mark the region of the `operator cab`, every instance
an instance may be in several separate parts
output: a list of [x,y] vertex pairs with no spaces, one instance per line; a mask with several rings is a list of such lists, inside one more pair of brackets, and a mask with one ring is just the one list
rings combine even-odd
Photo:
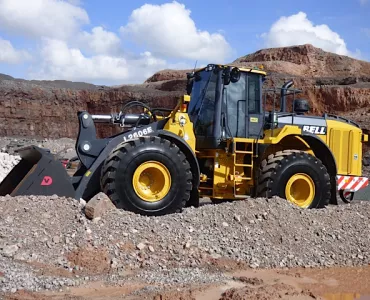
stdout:
[[188,108],[188,113],[190,118],[194,125],[194,132],[197,138],[197,148],[204,148],[212,149],[219,148],[221,143],[227,139],[236,137],[241,138],[258,138],[263,136],[263,121],[264,115],[262,105],[262,86],[266,73],[258,69],[241,69],[231,66],[212,65],[193,73],[188,74],[188,82],[187,91],[191,98]]

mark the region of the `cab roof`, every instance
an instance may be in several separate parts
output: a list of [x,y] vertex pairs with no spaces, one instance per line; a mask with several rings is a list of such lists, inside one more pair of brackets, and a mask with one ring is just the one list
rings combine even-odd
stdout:
[[[268,73],[264,71],[257,67],[251,68],[246,68],[240,67],[236,65],[228,64],[210,64],[213,65],[221,67],[236,67],[242,72],[249,72],[258,74],[266,76],[267,74]],[[195,71],[198,72],[203,71],[203,70],[207,68],[208,67],[204,67],[197,70]]]

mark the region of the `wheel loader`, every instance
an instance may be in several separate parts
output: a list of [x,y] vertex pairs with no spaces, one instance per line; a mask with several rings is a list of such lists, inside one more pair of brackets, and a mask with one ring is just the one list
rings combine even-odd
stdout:
[[[85,111],[78,111],[79,131],[75,147],[79,161],[79,169],[70,177],[61,163],[50,153],[36,146],[31,146],[18,150],[21,160],[0,185],[0,195],[56,195],[89,201],[97,193],[104,192],[118,208],[145,215],[161,215],[178,212],[188,206],[199,206],[199,199],[205,197],[217,202],[277,196],[285,199],[304,209],[323,208],[330,204],[337,204],[337,192],[346,200],[360,189],[368,186],[368,178],[362,176],[362,144],[369,139],[357,124],[347,119],[331,114],[316,116],[309,115],[309,105],[307,100],[295,98],[301,91],[293,88],[293,80],[288,81],[280,88],[267,89],[263,87],[267,74],[262,68],[241,68],[231,65],[211,64],[187,74],[186,94],[180,98],[175,109],[152,108],[140,101],[132,101],[125,105],[121,112],[103,115],[95,115]],[[122,132],[109,137],[97,138],[96,123],[116,124],[122,128]],[[125,112],[135,106],[141,107],[139,113]],[[293,95],[292,105],[287,106],[287,97]]]

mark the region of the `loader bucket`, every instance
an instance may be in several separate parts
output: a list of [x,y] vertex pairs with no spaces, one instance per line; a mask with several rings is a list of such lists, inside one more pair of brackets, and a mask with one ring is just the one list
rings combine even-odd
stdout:
[[0,184],[0,196],[11,195],[9,196],[28,195],[41,195],[50,196],[55,194],[62,197],[74,197],[75,191],[71,182],[71,178],[67,173],[61,162],[56,159],[52,154],[43,149],[36,146],[28,146],[17,151],[17,154],[21,157],[21,161],[17,164]]

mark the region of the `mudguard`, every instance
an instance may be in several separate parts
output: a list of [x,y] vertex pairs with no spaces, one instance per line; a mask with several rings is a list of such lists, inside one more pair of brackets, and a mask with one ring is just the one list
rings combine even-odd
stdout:
[[324,164],[327,168],[330,175],[332,188],[330,204],[338,205],[337,196],[337,181],[336,177],[337,173],[337,165],[333,154],[329,147],[318,137],[315,135],[307,132],[303,132],[301,137],[308,143],[315,154]]
[[164,130],[158,130],[157,132],[158,136],[163,137],[175,143],[186,156],[191,166],[194,180],[193,181],[193,186],[198,187],[200,182],[200,170],[197,158],[196,158],[195,154],[190,147],[183,139],[171,132]]

